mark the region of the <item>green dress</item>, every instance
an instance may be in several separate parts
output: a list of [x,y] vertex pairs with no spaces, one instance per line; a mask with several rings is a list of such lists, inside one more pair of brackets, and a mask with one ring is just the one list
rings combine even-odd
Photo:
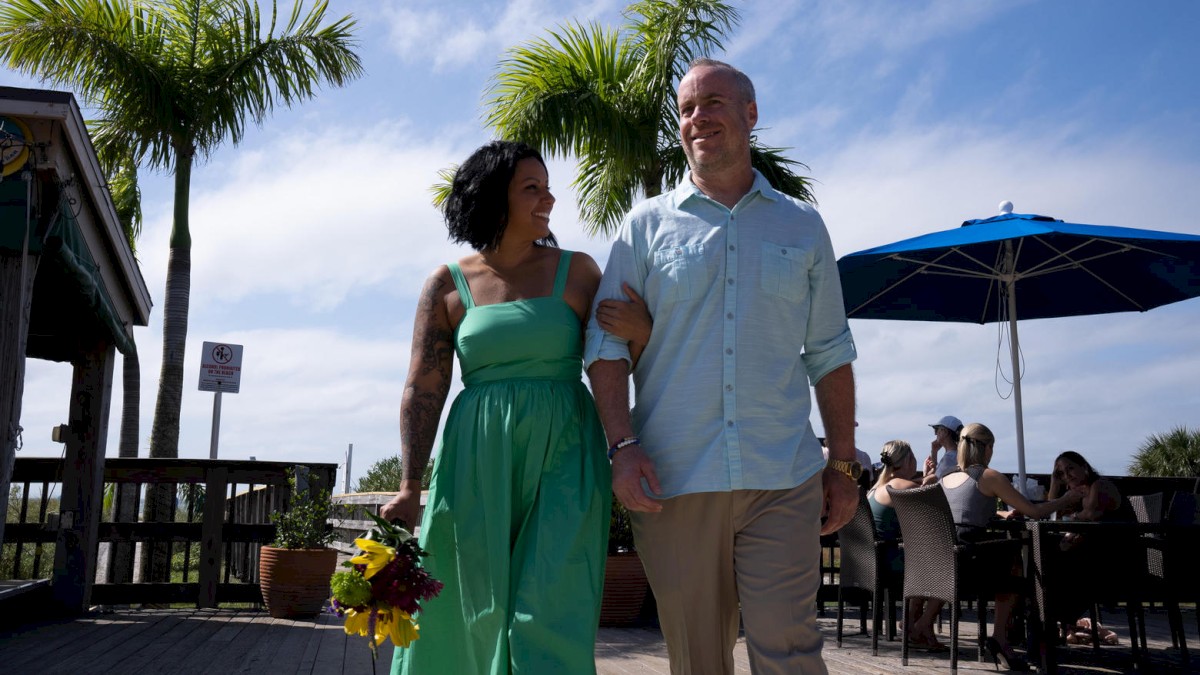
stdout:
[[562,297],[572,254],[563,250],[551,296],[476,307],[466,280],[457,264],[448,265],[466,310],[454,336],[465,388],[454,400],[444,429],[419,541],[431,555],[424,560],[429,572],[446,585],[440,595],[426,604],[418,618],[421,636],[408,649],[395,649],[392,674],[435,675],[595,673],[594,646],[603,581],[611,498],[610,471],[605,454],[605,441],[591,395],[581,381],[583,337],[580,319]]

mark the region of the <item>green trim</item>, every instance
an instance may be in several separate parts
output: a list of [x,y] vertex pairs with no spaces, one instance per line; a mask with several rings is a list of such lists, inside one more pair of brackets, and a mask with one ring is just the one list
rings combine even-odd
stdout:
[[46,238],[44,249],[45,257],[56,262],[64,273],[75,281],[78,290],[87,304],[95,312],[96,317],[112,338],[117,349],[124,355],[136,355],[136,346],[117,313],[102,280],[99,270],[92,257],[80,231],[69,201],[64,198],[59,202],[59,210]]

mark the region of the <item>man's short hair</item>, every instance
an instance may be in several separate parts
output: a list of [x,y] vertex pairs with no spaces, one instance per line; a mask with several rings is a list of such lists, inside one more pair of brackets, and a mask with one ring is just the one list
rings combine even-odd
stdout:
[[700,57],[692,60],[689,64],[689,72],[694,69],[701,67],[713,68],[727,71],[732,74],[743,98],[745,102],[756,102],[756,97],[754,85],[748,76],[738,69],[727,63],[718,60],[705,57]]

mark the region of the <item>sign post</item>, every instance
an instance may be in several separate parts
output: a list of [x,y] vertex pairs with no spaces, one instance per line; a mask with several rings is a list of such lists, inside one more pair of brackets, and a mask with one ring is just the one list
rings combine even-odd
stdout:
[[214,392],[213,416],[210,447],[210,459],[217,459],[222,393],[238,393],[240,388],[240,380],[243,346],[225,343],[203,342],[198,390]]

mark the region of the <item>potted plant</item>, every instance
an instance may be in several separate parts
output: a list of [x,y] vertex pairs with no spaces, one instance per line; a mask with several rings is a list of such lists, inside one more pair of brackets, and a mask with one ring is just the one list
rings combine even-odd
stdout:
[[336,567],[337,551],[327,546],[336,535],[328,524],[331,507],[330,490],[320,491],[314,495],[308,490],[298,490],[295,473],[289,472],[288,480],[291,496],[290,508],[272,513],[270,518],[277,528],[274,542],[260,548],[259,575],[262,597],[270,615],[277,618],[294,618],[315,616],[320,613],[329,595],[329,581]]
[[609,540],[601,609],[600,626],[625,626],[635,623],[640,616],[649,586],[644,570],[635,548],[629,512],[614,497],[611,509]]

